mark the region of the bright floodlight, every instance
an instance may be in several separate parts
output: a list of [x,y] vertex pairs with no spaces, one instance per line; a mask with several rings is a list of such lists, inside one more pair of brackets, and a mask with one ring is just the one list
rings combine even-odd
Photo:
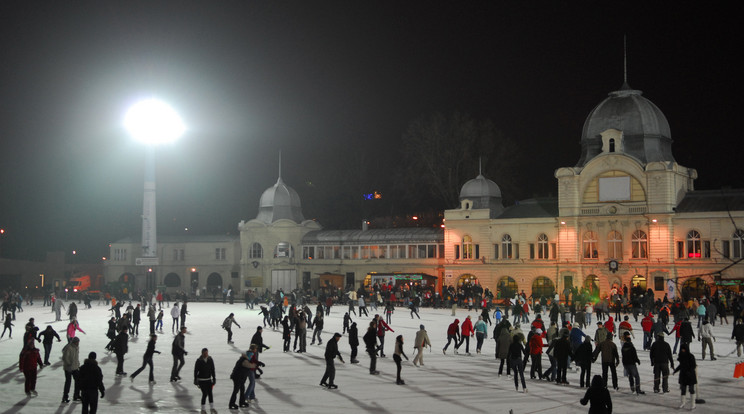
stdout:
[[155,99],[149,99],[137,103],[130,108],[125,117],[124,124],[134,139],[149,144],[157,144],[173,142],[184,133],[185,127],[179,115],[169,106],[163,102]]

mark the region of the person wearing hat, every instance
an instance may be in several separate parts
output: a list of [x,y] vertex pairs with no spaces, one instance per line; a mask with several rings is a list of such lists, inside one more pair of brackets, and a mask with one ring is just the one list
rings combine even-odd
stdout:
[[664,393],[669,392],[668,381],[670,364],[672,369],[674,369],[674,364],[671,347],[664,339],[664,334],[660,333],[656,338],[650,349],[650,358],[654,373],[654,393],[660,393],[660,382],[662,382],[662,388]]
[[102,372],[96,360],[97,356],[95,352],[91,352],[85,361],[79,371],[79,379],[82,404],[82,412],[85,413],[95,414],[97,411],[98,400],[100,391],[100,398],[104,398],[105,394],[105,388],[103,382],[103,377]]
[[613,388],[618,391],[617,373],[616,368],[619,365],[620,361],[616,344],[612,341],[613,335],[608,332],[606,339],[602,342],[598,344],[593,354],[593,361],[595,361],[601,352],[601,358],[603,374],[602,377],[606,385],[607,383],[608,368],[611,371]]
[[618,329],[619,337],[624,339],[626,331],[627,332],[629,332],[631,337],[634,339],[634,335],[632,326],[629,321],[629,316],[625,315],[623,320],[619,325]]
[[632,342],[630,332],[625,331],[623,338],[623,344],[621,349],[622,361],[629,380],[631,393],[632,392],[642,396],[646,393],[641,390],[640,383],[640,377],[638,371],[637,365],[640,365],[640,361],[637,355],[637,351]]
[[320,383],[321,386],[325,386],[331,389],[336,389],[339,387],[334,383],[335,377],[335,366],[334,361],[337,356],[342,363],[345,363],[338,349],[338,342],[342,336],[340,333],[336,332],[331,340],[327,342],[325,353],[324,355],[326,363],[326,369]]
[[73,400],[78,401],[82,398],[80,397],[79,378],[79,370],[80,366],[79,359],[79,345],[80,339],[76,337],[72,339],[72,341],[63,347],[62,352],[63,368],[65,376],[65,381],[64,385],[62,403],[69,403],[69,393],[71,382],[74,378],[74,385]]
[[413,363],[416,367],[420,364],[422,366],[424,365],[423,358],[423,351],[428,345],[431,350],[431,343],[424,325],[422,323],[420,326],[420,330],[416,332],[414,348],[418,352],[414,358]]

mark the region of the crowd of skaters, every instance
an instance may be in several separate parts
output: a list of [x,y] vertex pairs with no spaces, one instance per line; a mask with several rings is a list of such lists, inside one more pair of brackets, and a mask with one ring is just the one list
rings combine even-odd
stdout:
[[[713,360],[712,332],[706,326],[719,317],[722,323],[728,323],[726,312],[717,311],[721,297],[686,302],[661,300],[649,303],[637,313],[633,307],[623,305],[615,314],[616,319],[625,316],[618,326],[612,315],[616,299],[611,296],[603,301],[582,300],[566,302],[542,299],[529,306],[529,298],[517,294],[509,305],[490,308],[488,300],[453,300],[453,314],[458,303],[481,310],[474,325],[469,313],[460,328],[458,318],[446,328],[447,343],[443,349],[444,354],[453,339],[455,354],[465,344],[465,355],[470,355],[470,337],[477,337],[476,351],[479,355],[492,323],[495,357],[500,360],[499,377],[506,361],[508,378],[514,372],[515,389],[527,392],[524,375],[525,365],[530,362],[530,379],[549,380],[567,386],[566,371],[572,363],[581,371],[579,387],[588,387],[586,401],[595,401],[589,391],[598,395],[596,377],[590,383],[591,363],[600,359],[602,364],[602,386],[607,390],[610,373],[612,388],[618,389],[616,367],[622,362],[633,392],[644,395],[636,366],[641,364],[632,341],[635,334],[628,317],[646,314],[641,320],[644,350],[648,350],[654,370],[654,392],[668,392],[669,368],[678,373],[684,406],[685,390],[691,395],[690,407],[694,407],[695,359],[689,351],[689,344],[695,336],[690,319],[698,319],[697,337],[703,344],[703,360],[706,346]],[[154,383],[152,361],[158,332],[163,334],[161,293],[155,292],[152,301],[145,300],[134,305],[121,300],[112,299],[109,332],[113,337],[106,349],[117,356],[117,375],[126,377],[123,367],[129,335],[137,336],[140,317],[145,308],[150,322],[150,339],[140,368],[130,376],[132,380],[149,365],[150,383]],[[292,334],[296,336],[293,352],[306,352],[307,327],[312,329],[312,343],[322,344],[323,320],[335,302],[318,301],[314,318],[308,303],[297,307],[297,298],[277,292],[259,312],[264,314],[264,325],[283,330],[284,352],[288,352]],[[70,386],[74,384],[73,400],[83,402],[83,412],[95,412],[98,392],[104,396],[102,381],[83,379],[77,355],[80,341],[75,332],[84,332],[77,321],[77,309],[73,300],[66,308],[69,321],[66,334],[68,343],[63,350],[65,381],[62,402],[68,403]],[[263,364],[258,359],[260,351],[268,348],[263,342],[259,325],[248,350],[240,356],[230,376],[235,384],[228,408],[247,407],[255,397],[255,381]],[[53,339],[62,340],[50,325],[40,334],[31,319],[27,324],[20,364],[26,378],[26,391],[29,396],[35,395],[35,371],[47,365]],[[377,357],[384,358],[385,332],[394,332],[391,326],[395,305],[372,292],[370,306],[382,308],[383,314],[372,315],[362,339],[370,359],[369,374],[378,375]],[[358,364],[359,331],[349,312],[345,312],[343,322],[344,334],[335,333],[325,348],[326,370],[320,385],[336,389],[333,360],[342,358],[337,344],[347,331],[352,364]],[[185,344],[187,299],[171,307],[173,341],[171,351],[174,361],[170,379],[177,382],[187,354]],[[196,362],[194,384],[202,390],[202,411],[208,399],[211,412],[215,412],[211,389],[217,381],[208,351],[205,347]],[[737,355],[741,355],[744,327],[741,322],[743,298],[729,296],[726,304],[735,317],[732,338],[737,342]],[[423,350],[432,344],[425,328],[422,324],[413,341],[415,366],[424,366]],[[403,348],[404,337],[398,334],[393,347],[393,357],[397,368],[396,384],[404,385],[401,375],[401,358],[409,359]],[[349,292],[345,295],[351,312],[356,304],[361,318],[363,305],[358,300],[364,296]],[[239,326],[232,312],[221,325],[227,332],[227,344],[232,343],[231,325]],[[418,297],[403,301],[412,318],[419,317]],[[593,339],[581,331],[592,321],[593,314],[597,317],[598,326]],[[85,362],[90,368],[84,371],[97,376],[96,354],[92,352]],[[50,305],[59,318],[60,311],[65,309],[64,301],[53,297]],[[44,340],[45,356],[43,361],[33,342]],[[678,338],[672,351],[663,336],[673,334]],[[551,364],[546,370],[541,369],[543,347]],[[680,343],[677,367],[672,356]],[[525,323],[530,325],[526,337],[521,327]],[[670,317],[675,325],[669,330]],[[509,322],[510,310],[515,318]],[[247,392],[244,383],[250,379]]]

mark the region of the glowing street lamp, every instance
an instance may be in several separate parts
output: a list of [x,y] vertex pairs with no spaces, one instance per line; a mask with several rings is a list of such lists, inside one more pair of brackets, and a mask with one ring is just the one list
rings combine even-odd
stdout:
[[146,266],[157,265],[156,209],[155,160],[154,150],[156,145],[174,142],[185,132],[185,126],[178,114],[170,106],[163,102],[155,99],[147,99],[134,104],[125,115],[124,125],[134,139],[147,145],[147,153],[145,165],[144,188],[142,223],[142,258],[137,260],[138,264]]

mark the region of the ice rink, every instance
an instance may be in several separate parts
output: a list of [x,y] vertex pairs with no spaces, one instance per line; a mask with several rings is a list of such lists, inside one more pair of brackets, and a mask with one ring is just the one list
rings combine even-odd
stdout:
[[[585,391],[578,388],[578,372],[568,372],[569,386],[529,379],[529,363],[525,371],[528,393],[516,393],[512,379],[497,376],[498,362],[494,357],[495,344],[491,337],[492,325],[481,355],[475,354],[475,339],[471,340],[471,356],[453,354],[452,347],[443,355],[447,327],[453,320],[450,310],[421,308],[421,319],[412,319],[406,309],[400,308],[394,313],[391,326],[396,332],[387,332],[385,344],[386,358],[378,358],[379,377],[368,374],[369,361],[361,337],[375,312],[371,309],[369,317],[351,318],[358,323],[360,336],[359,365],[350,365],[348,335],[342,337],[338,345],[346,364],[336,363],[337,391],[318,386],[325,367],[323,355],[326,341],[336,332],[342,332],[342,319],[347,306],[334,306],[325,321],[322,346],[309,344],[312,330],[308,329],[308,353],[282,353],[281,332],[264,328],[264,342],[271,347],[259,358],[267,365],[256,387],[257,403],[240,410],[261,413],[305,412],[310,413],[510,413],[566,413],[587,412],[589,407],[578,404]],[[215,407],[219,413],[229,413],[228,400],[233,386],[229,377],[239,353],[247,350],[252,336],[263,319],[257,310],[247,310],[244,304],[188,303],[186,348],[188,353],[180,384],[168,382],[172,361],[170,350],[173,337],[169,312],[165,312],[164,334],[159,335],[157,349],[163,353],[154,357],[156,386],[149,386],[146,370],[132,382],[129,377],[115,377],[116,359],[104,349],[108,339],[105,335],[110,314],[104,305],[87,310],[79,305],[78,321],[86,334],[80,334],[80,364],[91,351],[96,351],[104,376],[105,398],[99,402],[99,413],[199,412],[201,392],[193,385],[193,365],[202,348],[207,347],[216,365]],[[60,414],[82,411],[78,403],[61,404],[64,379],[61,356],[67,320],[56,322],[50,307],[41,307],[38,302],[17,315],[12,340],[5,336],[0,343],[0,412]],[[692,350],[698,362],[699,394],[707,403],[697,405],[698,413],[742,413],[744,378],[733,379],[734,364],[738,362],[731,337],[732,325],[715,325],[717,361],[701,360],[701,342],[693,341]],[[618,369],[620,391],[611,391],[615,413],[655,412],[679,412],[679,389],[676,375],[670,378],[670,394],[654,394],[652,388],[653,376],[647,352],[642,350],[642,327],[630,317],[637,336],[634,341],[642,363],[639,369],[645,397],[630,394],[627,378],[622,376],[622,365]],[[38,372],[37,397],[27,398],[23,390],[23,375],[17,368],[24,325],[32,316],[42,331],[50,324],[59,332],[63,342],[55,341],[49,366]],[[413,360],[412,342],[420,324],[424,324],[432,342],[432,349],[425,351],[423,368],[404,360],[402,375],[406,385],[396,385],[393,352],[395,336],[404,335],[405,351]],[[124,367],[130,374],[141,365],[149,330],[145,314],[139,337],[131,337]],[[234,345],[228,345],[221,323],[230,312],[234,312],[241,329],[234,326]],[[478,312],[459,309],[456,316],[462,321],[469,314],[477,321]],[[601,373],[601,364],[594,363],[591,374]],[[547,356],[543,356],[543,368],[549,365]],[[593,336],[592,327],[585,331]]]

